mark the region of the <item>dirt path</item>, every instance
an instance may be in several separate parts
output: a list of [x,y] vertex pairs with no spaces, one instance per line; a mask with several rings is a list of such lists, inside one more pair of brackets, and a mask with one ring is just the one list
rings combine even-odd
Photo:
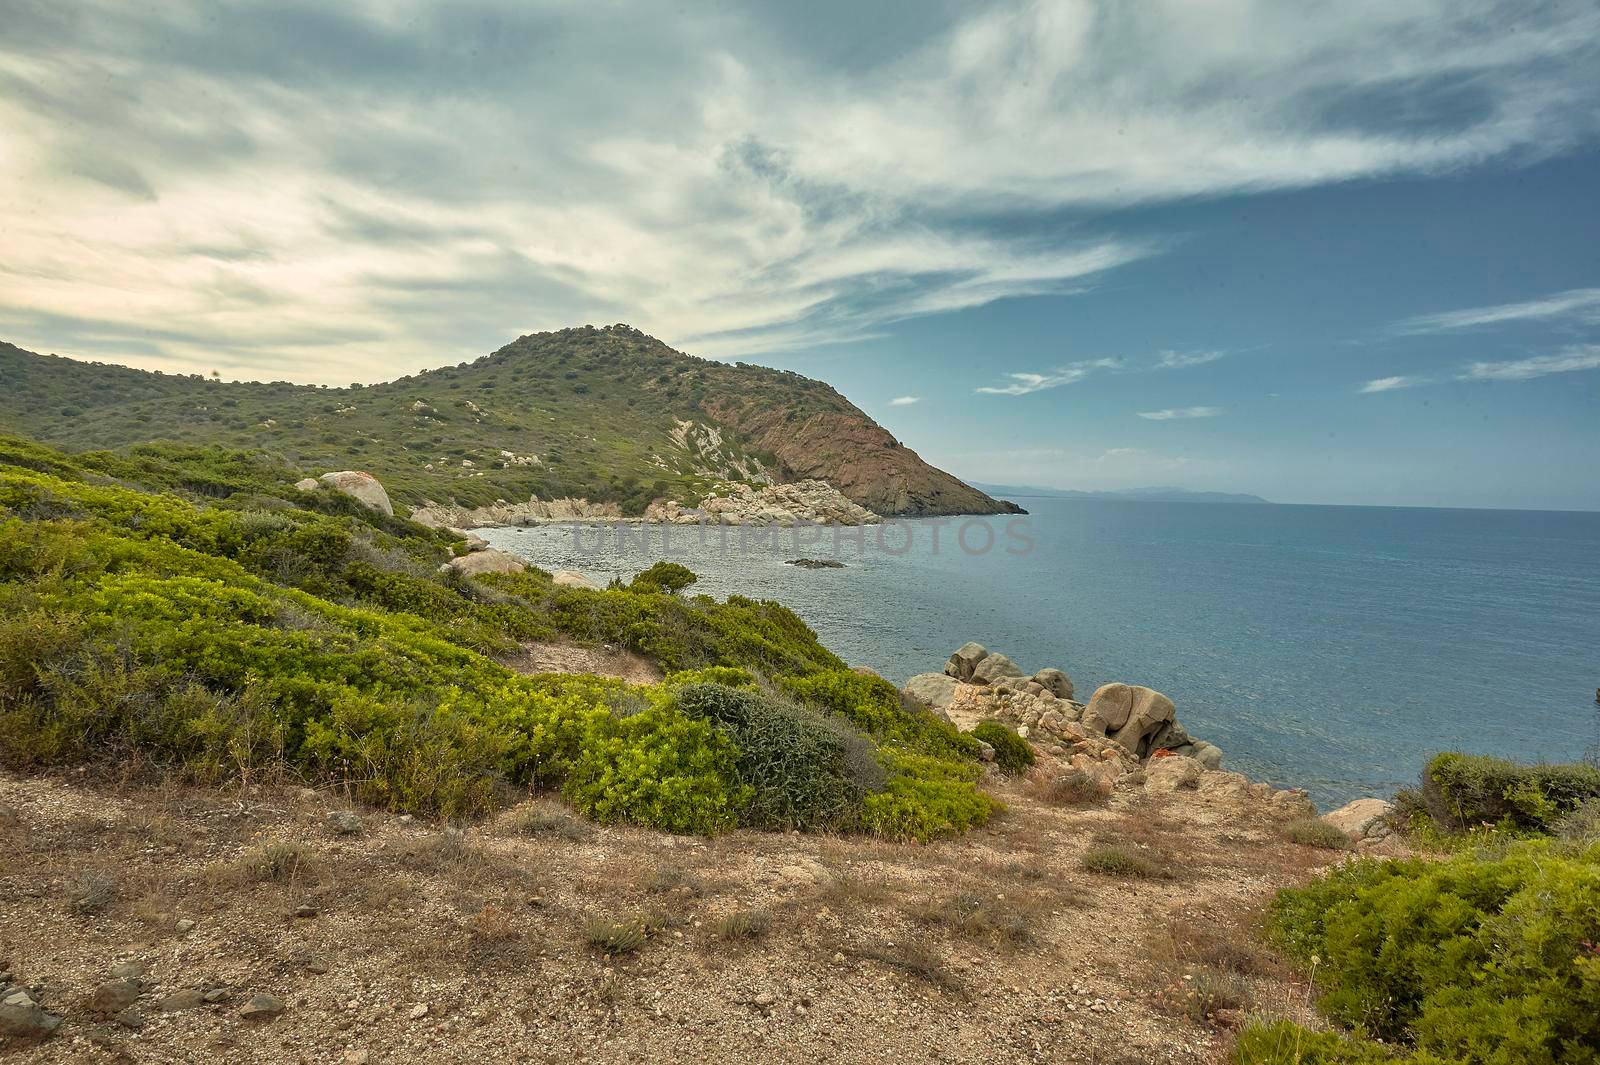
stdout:
[[[1266,812],[1190,810],[1200,796],[1119,796],[1103,807],[1049,808],[1005,785],[997,790],[1012,807],[989,828],[927,846],[741,831],[711,841],[587,825],[548,800],[535,800],[464,833],[364,810],[360,834],[341,834],[327,823],[330,811],[350,809],[334,795],[284,787],[229,792],[0,775],[0,969],[65,1022],[47,1043],[16,1049],[28,1061],[457,1062],[541,1061],[1206,1062],[1218,1060],[1244,1008],[1296,1011],[1304,995],[1250,939],[1247,925],[1275,887],[1301,879],[1328,854],[1280,842]],[[142,996],[120,1019],[94,1016],[91,997],[120,961],[142,966]],[[1111,843],[1152,863],[1148,876],[1088,872],[1084,853]],[[1209,1018],[1184,999],[1194,977],[1226,977],[1235,995]],[[625,942],[640,919],[649,930],[633,952],[609,956],[591,942],[609,935]],[[281,1015],[252,1022],[240,1012],[259,993],[283,1003]]]

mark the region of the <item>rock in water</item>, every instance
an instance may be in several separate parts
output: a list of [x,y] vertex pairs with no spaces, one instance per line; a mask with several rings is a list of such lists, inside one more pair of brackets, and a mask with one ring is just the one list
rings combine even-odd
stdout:
[[1369,797],[1355,800],[1323,816],[1323,820],[1337,828],[1353,841],[1359,842],[1370,837],[1388,835],[1383,821],[1393,812],[1393,804],[1383,799]]
[[385,489],[378,480],[365,472],[353,471],[323,473],[320,479],[321,483],[333,489],[349,495],[371,509],[393,516],[393,508]]
[[993,684],[1003,678],[1015,677],[1019,678],[1024,676],[1022,670],[1004,654],[988,653],[976,664],[971,677],[972,682],[978,684]]
[[522,572],[526,567],[522,561],[507,553],[493,549],[487,549],[470,553],[453,559],[448,563],[448,567],[463,575],[472,576],[484,574],[510,574]]
[[1052,667],[1039,670],[1033,675],[1032,680],[1059,699],[1072,699],[1074,692],[1073,682],[1070,677],[1060,670]]
[[[1175,707],[1171,699],[1147,687],[1114,683],[1100,686],[1091,698],[1083,717],[1084,726],[1102,732],[1137,756],[1144,757],[1152,751],[1151,742],[1167,724],[1175,720]],[[1217,756],[1220,765],[1220,750]]]
[[943,672],[959,681],[966,682],[971,680],[975,668],[979,662],[990,654],[986,648],[976,642],[968,642],[951,655]]
[[942,673],[925,673],[910,678],[902,690],[905,695],[942,713],[948,711],[955,695],[957,682],[953,677]]

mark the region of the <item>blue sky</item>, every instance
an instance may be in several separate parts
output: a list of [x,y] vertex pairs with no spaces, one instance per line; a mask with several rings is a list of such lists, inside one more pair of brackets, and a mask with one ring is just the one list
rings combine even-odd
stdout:
[[1134,5],[1089,2],[669,5],[626,3],[96,4],[0,0],[0,336],[29,348],[169,370],[334,383],[377,380],[482,354],[521,332],[624,320],[691,352],[791,368],[829,380],[929,459],[971,479],[1093,489],[1160,484],[1258,493],[1282,501],[1600,509],[1600,93],[1600,8],[1591,2],[1182,0]]

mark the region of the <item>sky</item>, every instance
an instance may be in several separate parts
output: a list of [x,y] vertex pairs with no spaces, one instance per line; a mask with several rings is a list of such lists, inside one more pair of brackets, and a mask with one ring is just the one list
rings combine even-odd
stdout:
[[485,354],[524,332],[625,321],[693,354],[779,366],[827,380],[930,461],[972,480],[1086,489],[1163,485],[1253,493],[1286,502],[1600,510],[1600,4],[1479,0],[1241,0],[809,3],[203,3],[0,0],[0,337],[29,349],[176,372],[337,384],[383,380]]

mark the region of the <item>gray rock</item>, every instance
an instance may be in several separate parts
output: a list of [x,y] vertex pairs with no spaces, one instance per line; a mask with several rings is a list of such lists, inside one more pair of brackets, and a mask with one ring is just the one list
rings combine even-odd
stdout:
[[257,993],[251,997],[247,1004],[240,1011],[240,1017],[249,1020],[269,1020],[284,1012],[286,1006],[282,1000],[272,995],[263,993]]
[[1221,769],[1223,758],[1223,752],[1216,746],[1202,741],[1195,744],[1195,751],[1193,757],[1203,766],[1208,769],[1215,770]]
[[1051,667],[1047,667],[1036,672],[1032,679],[1053,695],[1060,699],[1072,699],[1074,692],[1073,682],[1070,677],[1061,670]]
[[990,744],[984,741],[978,740],[978,757],[980,761],[987,762],[994,762],[996,755],[994,747]]
[[295,917],[303,919],[308,919],[317,917],[319,912],[317,908],[308,904],[304,904],[297,907],[295,911]]
[[25,992],[18,991],[6,996],[0,1003],[0,1035],[23,1040],[42,1040],[52,1035],[62,1022],[60,1017],[46,1012]]
[[974,684],[991,684],[1003,678],[1024,676],[1022,670],[1004,654],[996,653],[989,653],[974,667],[971,679]]
[[954,698],[957,682],[953,677],[942,673],[924,673],[913,677],[908,680],[902,690],[905,695],[936,710],[943,712],[948,710]]
[[321,486],[321,482],[313,478],[305,478],[296,482],[294,486],[297,490],[308,492],[318,490]]
[[348,811],[332,811],[327,814],[325,825],[330,833],[336,835],[359,835],[365,830],[364,822],[360,816]]
[[165,1012],[177,1012],[201,1008],[206,1005],[205,993],[197,989],[182,989],[167,995],[160,1001],[160,1009]]
[[1168,723],[1175,719],[1175,707],[1171,700],[1163,694],[1145,687],[1114,683],[1101,686],[1093,695],[1083,717],[1084,726],[1104,733],[1137,756],[1146,757],[1152,749],[1150,741]]
[[378,480],[367,473],[356,471],[327,472],[320,477],[321,483],[332,489],[353,497],[369,508],[392,516],[394,511],[386,491]]
[[968,642],[951,655],[944,669],[944,673],[960,681],[970,681],[977,664],[989,654],[986,648],[976,642]]
[[146,1022],[144,1014],[136,1009],[131,1008],[120,1011],[113,1018],[116,1023],[125,1028],[132,1030],[137,1030],[143,1027]]
[[129,960],[119,962],[112,966],[110,972],[112,977],[120,979],[137,981],[142,979],[147,970],[144,963],[136,960]]
[[133,1005],[142,994],[142,986],[134,979],[116,978],[98,986],[91,995],[88,1004],[88,1009],[97,1015],[108,1016],[116,1014]]
[[193,919],[183,918],[176,921],[174,927],[179,934],[186,934],[194,930],[197,926],[197,922]]
[[1386,820],[1395,808],[1392,803],[1382,799],[1369,797],[1354,800],[1342,807],[1322,816],[1323,820],[1337,828],[1353,841],[1359,842],[1372,837],[1380,838],[1389,834]]
[[452,559],[448,564],[449,568],[463,575],[470,576],[485,574],[510,574],[523,572],[526,568],[525,563],[510,554],[494,549],[485,549]]

